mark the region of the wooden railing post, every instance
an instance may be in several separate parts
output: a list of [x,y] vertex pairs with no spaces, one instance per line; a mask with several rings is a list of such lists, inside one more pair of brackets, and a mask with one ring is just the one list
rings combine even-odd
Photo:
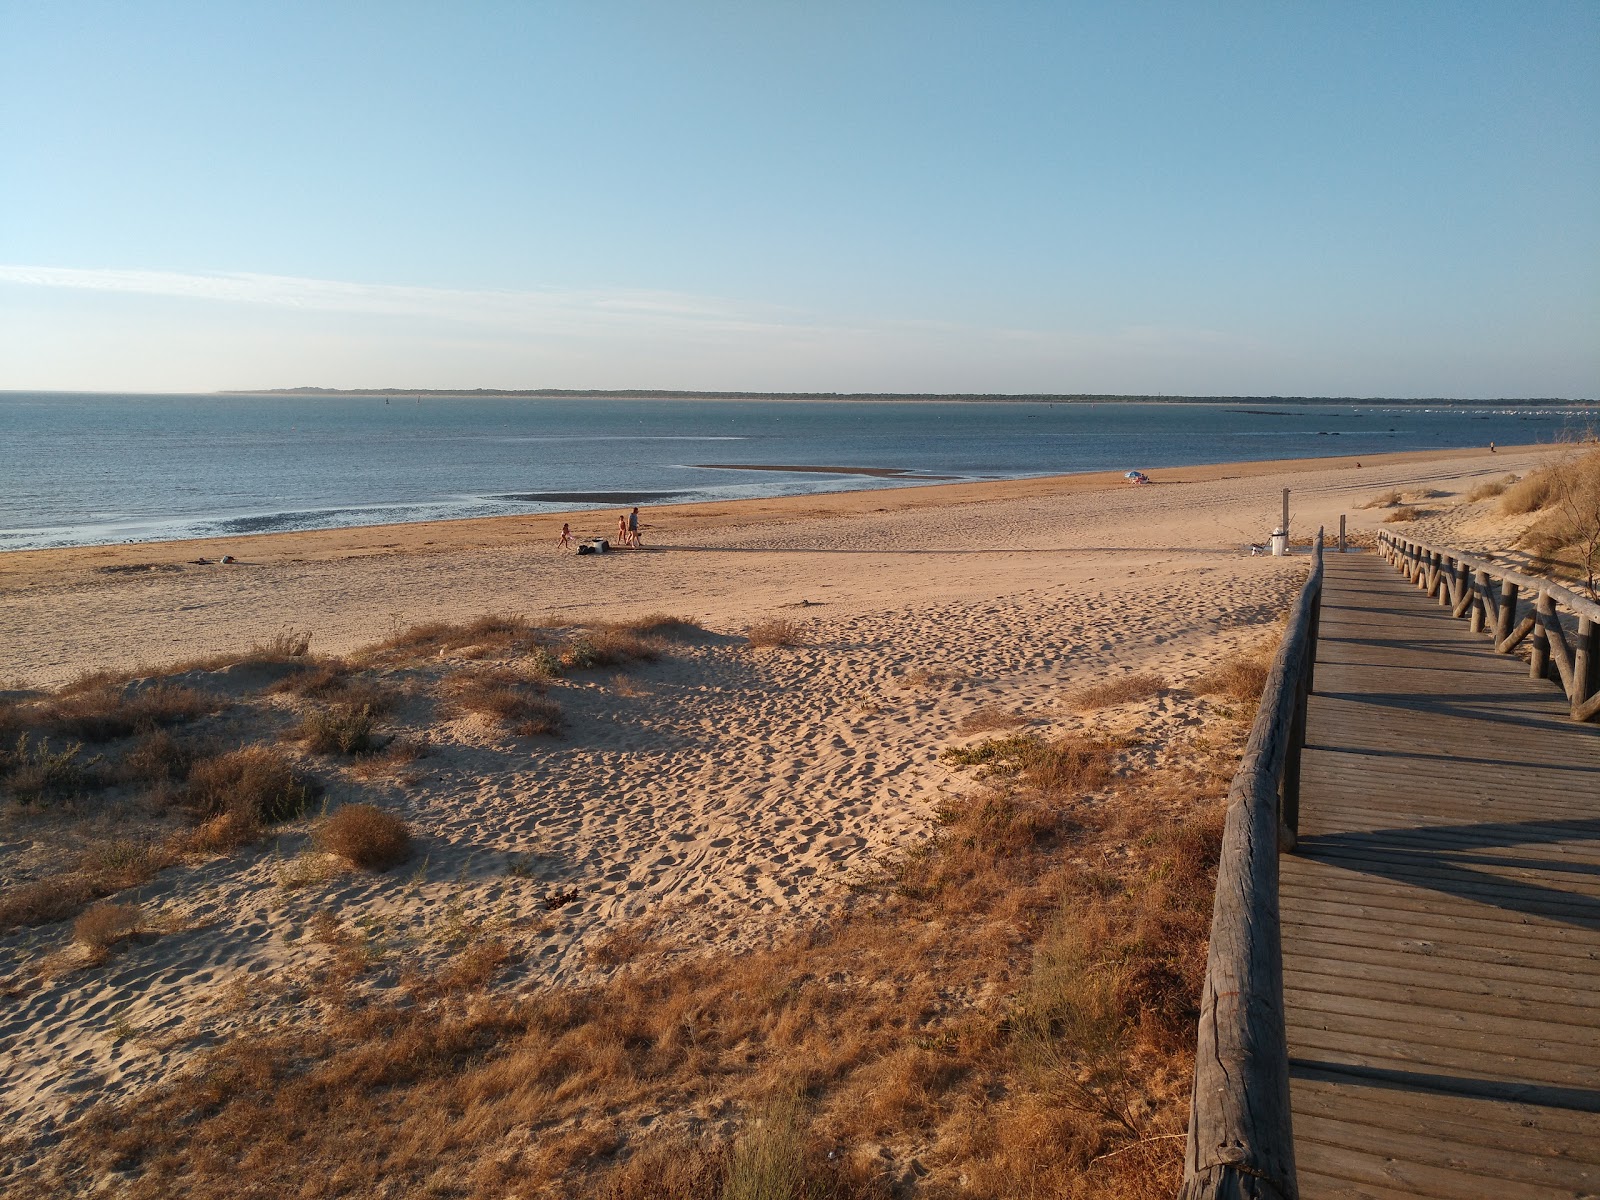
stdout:
[[1297,601],[1265,687],[1240,768],[1230,788],[1197,1038],[1195,1074],[1181,1200],[1298,1200],[1291,1121],[1278,899],[1279,841],[1290,835],[1298,819],[1297,761],[1304,725],[1323,575],[1323,533],[1314,542],[1312,572]]
[[1535,600],[1533,620],[1530,665],[1530,678],[1539,679],[1548,678],[1550,669],[1550,652],[1548,635],[1543,618],[1546,605],[1550,603],[1547,594],[1540,592]]
[[1509,648],[1502,649],[1502,644],[1510,637],[1515,618],[1519,592],[1518,585],[1510,578],[1502,579],[1500,604],[1494,629],[1494,641],[1497,650],[1502,653],[1509,653]]
[[[1511,655],[1529,637],[1529,676],[1555,681],[1567,695],[1573,720],[1584,721],[1600,718],[1600,602],[1578,594],[1555,580],[1532,577],[1464,551],[1430,546],[1380,530],[1377,543],[1386,560],[1450,610],[1453,618],[1468,617],[1473,633],[1489,632],[1495,652]],[[1563,612],[1577,618],[1576,633],[1562,620]],[[1531,600],[1525,615],[1519,614],[1519,599],[1525,595]],[[1494,584],[1500,582],[1498,600]]]
[[1472,585],[1476,601],[1470,612],[1469,630],[1474,633],[1482,633],[1494,615],[1489,612],[1489,606],[1492,602],[1490,594],[1490,577],[1485,570],[1477,570],[1473,576]]
[[1580,617],[1574,651],[1574,669],[1576,692],[1572,699],[1571,713],[1575,720],[1586,720],[1600,712],[1600,623],[1587,615]]

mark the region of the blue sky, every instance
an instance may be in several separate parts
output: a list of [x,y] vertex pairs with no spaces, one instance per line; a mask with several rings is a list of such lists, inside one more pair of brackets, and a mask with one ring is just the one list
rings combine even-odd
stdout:
[[1600,3],[1519,3],[800,3],[83,3],[0,0],[0,388],[187,390],[301,385],[1600,397]]

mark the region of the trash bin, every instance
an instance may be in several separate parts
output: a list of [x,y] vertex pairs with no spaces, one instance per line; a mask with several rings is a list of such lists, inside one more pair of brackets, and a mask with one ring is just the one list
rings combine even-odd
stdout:
[[1273,531],[1270,537],[1271,555],[1276,556],[1286,556],[1288,552],[1288,534],[1286,530],[1278,529]]

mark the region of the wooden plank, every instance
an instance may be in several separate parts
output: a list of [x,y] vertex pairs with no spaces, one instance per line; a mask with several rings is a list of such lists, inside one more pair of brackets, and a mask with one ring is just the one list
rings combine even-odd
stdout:
[[1507,1144],[1528,1152],[1569,1157],[1585,1163],[1600,1163],[1600,1113],[1520,1103],[1436,1089],[1427,1092],[1425,1116],[1417,1103],[1417,1088],[1397,1081],[1321,1068],[1303,1062],[1293,1064],[1292,1083],[1297,1107],[1332,1116],[1348,1117],[1351,1091],[1360,1096],[1363,1115],[1357,1120],[1377,1120],[1396,1128],[1414,1128],[1423,1123],[1440,1125],[1453,1140],[1490,1145]]
[[1491,963],[1534,967],[1542,963],[1575,979],[1581,976],[1596,979],[1596,992],[1600,995],[1600,959],[1591,952],[1570,952],[1560,944],[1514,936],[1490,937],[1481,933],[1463,936],[1450,925],[1421,930],[1413,923],[1399,929],[1394,921],[1379,923],[1355,923],[1347,920],[1311,919],[1299,912],[1282,926],[1285,946],[1333,943],[1382,947],[1431,959],[1472,964]]
[[1589,1190],[1600,1185],[1600,1166],[1584,1160],[1531,1152],[1509,1145],[1510,1139],[1496,1139],[1496,1144],[1486,1146],[1474,1140],[1458,1140],[1450,1135],[1451,1129],[1430,1124],[1425,1131],[1361,1122],[1330,1114],[1307,1111],[1302,1121],[1304,1139],[1357,1152],[1368,1152],[1419,1165],[1473,1171],[1496,1180],[1560,1188]]
[[1544,996],[1529,997],[1494,989],[1468,989],[1453,985],[1450,979],[1431,980],[1429,975],[1398,980],[1372,976],[1355,976],[1339,973],[1335,967],[1324,965],[1324,970],[1298,969],[1286,982],[1286,992],[1315,991],[1338,996],[1365,997],[1379,1003],[1416,1004],[1449,1008],[1459,1011],[1532,1019],[1540,1019],[1580,1025],[1593,1021],[1593,1009],[1587,998],[1552,999]]
[[1336,895],[1319,886],[1300,887],[1298,874],[1290,877],[1286,871],[1281,894],[1294,893],[1294,906],[1290,911],[1291,921],[1301,911],[1331,916],[1392,922],[1394,913],[1420,930],[1446,930],[1458,923],[1463,930],[1500,936],[1558,941],[1592,957],[1597,951],[1593,943],[1592,931],[1534,915],[1502,912],[1470,913],[1446,897],[1417,893],[1401,896],[1377,883],[1366,886],[1353,880]]
[[1468,1078],[1479,1084],[1527,1088],[1533,1097],[1543,1088],[1564,1094],[1568,1104],[1585,1104],[1600,1110],[1600,1090],[1595,1090],[1596,1073],[1593,1065],[1569,1063],[1424,1043],[1401,1033],[1390,1038],[1298,1023],[1290,1028],[1290,1056],[1381,1067],[1422,1074]]
[[[1309,1140],[1296,1146],[1297,1156],[1309,1172],[1354,1185],[1390,1187],[1413,1197],[1422,1196],[1452,1200],[1574,1200],[1574,1188],[1496,1179],[1489,1163],[1454,1169],[1388,1158],[1382,1155]],[[1329,1194],[1334,1196],[1366,1193],[1336,1191]],[[1318,1200],[1312,1193],[1302,1193],[1303,1200]]]
[[1579,1086],[1595,1080],[1600,1068],[1600,1056],[1591,1045],[1520,1032],[1533,1027],[1532,1022],[1519,1025],[1498,1017],[1391,1006],[1371,1006],[1369,1002],[1328,995],[1321,1003],[1300,1004],[1294,1013],[1294,1027],[1360,1038],[1376,1043],[1403,1044],[1423,1052],[1468,1051],[1482,1063],[1495,1054],[1525,1064],[1553,1064],[1571,1074],[1552,1078],[1568,1083],[1575,1076]]
[[1591,989],[1583,985],[1585,979],[1560,969],[1525,967],[1492,963],[1467,963],[1415,955],[1401,955],[1372,946],[1353,946],[1315,939],[1310,931],[1302,930],[1303,936],[1285,947],[1285,979],[1319,963],[1364,978],[1404,980],[1398,977],[1401,972],[1421,976],[1433,986],[1472,993],[1529,994],[1530,990],[1543,989],[1544,998],[1560,1003],[1581,1004],[1585,995],[1594,996]]
[[1600,1067],[1600,1031],[1591,1026],[1537,1018],[1508,1018],[1501,1014],[1482,1014],[1463,1010],[1455,1006],[1429,1006],[1412,1000],[1402,1005],[1376,1003],[1364,997],[1354,996],[1342,989],[1337,993],[1286,988],[1286,1005],[1291,1009],[1299,1009],[1309,1021],[1318,1013],[1363,1018],[1375,1016],[1385,1020],[1391,1015],[1421,1022],[1428,1027],[1487,1036],[1503,1035],[1520,1041],[1559,1044],[1559,1053]]

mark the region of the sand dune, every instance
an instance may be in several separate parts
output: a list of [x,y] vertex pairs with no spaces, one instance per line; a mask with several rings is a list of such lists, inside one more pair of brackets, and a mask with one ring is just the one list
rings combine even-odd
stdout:
[[[20,931],[0,941],[10,992],[0,1024],[0,1102],[15,1131],[38,1138],[94,1100],[126,1094],[169,1075],[209,1042],[277,1017],[278,999],[324,950],[306,932],[318,911],[354,912],[407,962],[441,957],[462,924],[493,924],[527,952],[507,987],[581,981],[609,968],[595,948],[631,929],[667,955],[763,945],[850,903],[850,874],[927,836],[940,795],[963,784],[937,758],[976,711],[997,706],[1047,734],[1087,728],[1140,735],[1132,755],[1164,753],[1205,735],[1205,701],[1176,704],[1164,694],[1084,714],[1065,702],[1073,688],[1150,670],[1176,687],[1266,634],[1303,579],[1304,560],[1249,556],[1276,519],[1280,487],[1293,488],[1297,536],[1348,513],[1353,533],[1369,536],[1383,515],[1357,506],[1386,487],[1426,484],[1444,492],[1442,522],[1470,520],[1456,501],[1473,483],[1530,467],[1544,450],[1370,459],[1361,466],[1158,472],[1147,489],[1072,480],[809,498],[648,512],[645,551],[582,559],[555,552],[550,518],[242,539],[227,548],[250,566],[106,571],[202,557],[193,544],[9,555],[0,606],[8,674],[55,685],[82,671],[236,650],[290,625],[314,631],[316,650],[342,654],[413,622],[507,610],[571,623],[666,612],[697,619],[705,631],[673,643],[661,661],[571,674],[551,687],[569,717],[561,738],[522,738],[435,700],[439,673],[465,664],[447,659],[392,670],[402,702],[386,728],[430,742],[430,755],[375,780],[320,761],[333,802],[365,798],[404,815],[421,838],[417,860],[386,875],[337,870],[307,850],[304,820],[242,855],[170,867],[137,893],[161,931],[97,967],[73,970],[62,925]],[[10,813],[0,848],[0,881],[11,886],[35,871],[51,839],[88,835],[69,819]],[[752,622],[777,617],[796,623],[798,645],[756,649],[741,636]],[[605,528],[608,514],[575,518]]]

